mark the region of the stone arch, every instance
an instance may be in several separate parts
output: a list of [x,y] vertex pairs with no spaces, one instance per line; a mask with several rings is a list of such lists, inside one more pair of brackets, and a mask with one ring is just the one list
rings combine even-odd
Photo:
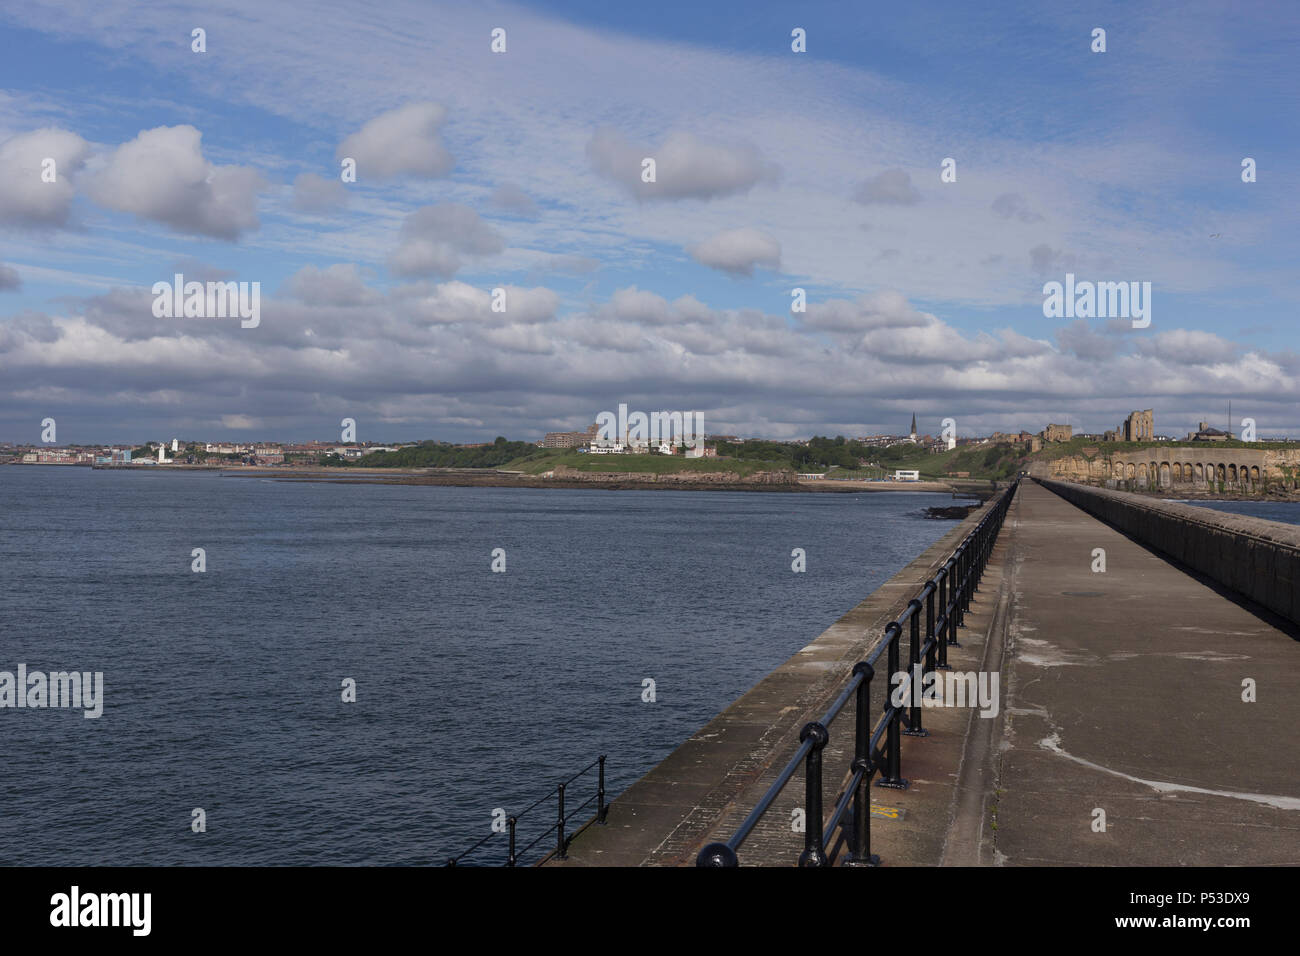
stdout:
[[1127,476],[1128,480],[1133,480],[1136,475],[1136,466],[1132,463],[1127,463]]
[[[1217,481],[1225,481],[1227,476],[1226,469],[1223,463],[1219,463],[1217,466]],[[1213,468],[1216,466],[1210,466]]]
[[1159,464],[1158,469],[1158,482],[1161,487],[1167,487],[1172,484],[1170,463],[1164,462]]
[[1227,480],[1230,482],[1237,482],[1237,465],[1230,463],[1227,466]]
[[1250,475],[1249,466],[1245,464],[1241,464],[1238,468],[1238,473],[1240,481],[1244,485],[1248,483],[1250,479]]
[[1138,467],[1138,481],[1140,485],[1146,485],[1149,480],[1149,469],[1147,463],[1140,463]]
[[1176,483],[1180,483],[1184,480],[1183,467],[1182,463],[1176,461],[1172,466],[1173,481]]
[[1258,466],[1252,466],[1250,470],[1250,474],[1252,482],[1259,482],[1261,477],[1261,473]]
[[1125,475],[1124,463],[1118,461],[1114,463],[1114,477],[1117,479],[1123,479]]
[[1205,467],[1203,463],[1197,463],[1195,466],[1195,481],[1202,484],[1205,480]]

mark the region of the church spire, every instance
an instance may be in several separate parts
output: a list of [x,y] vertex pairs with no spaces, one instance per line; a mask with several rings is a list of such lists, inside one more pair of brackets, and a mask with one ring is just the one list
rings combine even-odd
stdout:
[[916,417],[914,412],[912,418],[910,436],[915,438],[917,433]]

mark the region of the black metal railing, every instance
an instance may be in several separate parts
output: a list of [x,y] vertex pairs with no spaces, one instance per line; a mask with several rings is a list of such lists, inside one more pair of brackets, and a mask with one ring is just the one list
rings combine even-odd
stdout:
[[[460,854],[448,859],[446,866],[457,866],[467,857],[504,834],[508,840],[505,866],[514,867],[535,847],[554,832],[556,841],[554,849],[545,854],[543,858],[551,857],[566,858],[568,845],[575,836],[593,822],[603,826],[607,821],[608,808],[605,785],[606,755],[601,755],[597,759],[558,785],[518,813],[507,817],[505,830],[495,830]],[[517,848],[517,824],[520,819],[543,804],[554,798],[556,811],[555,822],[541,832],[522,848]],[[566,812],[566,793],[571,784],[594,769],[598,769],[596,792],[581,803]],[[576,830],[565,831],[572,818],[587,809],[594,801],[596,805],[595,815]]]
[[[799,866],[832,866],[846,842],[851,850],[843,866],[878,866],[880,858],[870,852],[870,784],[879,772],[878,786],[906,790],[908,783],[901,772],[901,736],[928,736],[922,725],[922,705],[911,685],[931,671],[951,669],[947,661],[948,647],[959,647],[957,637],[1019,482],[1018,478],[999,498],[897,619],[886,626],[881,640],[866,658],[854,666],[850,681],[820,720],[807,723],[800,732],[800,747],[732,837],[728,841],[710,843],[697,855],[697,867],[739,866],[738,851],[803,763],[805,768],[805,848],[799,858]],[[827,820],[823,820],[822,754],[830,739],[829,728],[851,697],[856,699],[855,745],[850,782]],[[900,674],[901,635],[907,627],[909,669],[892,694],[886,691],[883,711],[873,725],[871,718],[871,685],[880,656],[886,655],[889,676]],[[924,614],[924,640],[920,638]]]

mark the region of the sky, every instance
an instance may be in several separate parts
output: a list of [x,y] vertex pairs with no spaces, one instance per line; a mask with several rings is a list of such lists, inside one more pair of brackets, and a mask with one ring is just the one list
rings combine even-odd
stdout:
[[[1293,329],[1297,313],[1300,6],[1289,3],[913,3],[885,10],[858,3],[429,3],[159,3],[59,0],[0,8],[0,441],[39,443],[44,419],[54,418],[61,444],[181,439],[338,440],[346,417],[362,441],[536,439],[546,431],[581,429],[614,409],[700,411],[708,432],[779,438],[907,432],[913,412],[924,434],[953,418],[959,437],[1066,423],[1088,433],[1116,427],[1130,410],[1153,408],[1157,433],[1181,437],[1204,419],[1220,429],[1253,417],[1259,437],[1300,436],[1300,358]],[[1044,283],[1150,282],[1150,317],[1046,317]],[[155,285],[183,281],[258,283],[259,319],[157,315]]]

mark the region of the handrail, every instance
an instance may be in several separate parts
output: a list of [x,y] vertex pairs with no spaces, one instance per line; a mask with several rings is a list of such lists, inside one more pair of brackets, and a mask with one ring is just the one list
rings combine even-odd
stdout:
[[[561,859],[566,858],[567,849],[573,837],[592,821],[601,826],[607,823],[608,808],[605,785],[606,755],[601,755],[594,761],[554,787],[523,810],[506,818],[507,829],[503,831],[494,830],[462,853],[448,859],[446,865],[450,867],[458,866],[461,861],[501,833],[508,834],[508,847],[505,867],[516,867],[520,858],[553,832],[556,832],[556,848],[550,853]],[[557,798],[557,815],[555,821],[521,849],[516,850],[516,829],[518,820],[552,797]],[[597,767],[599,768],[596,793],[566,813],[565,808],[566,788],[576,780]],[[593,800],[597,803],[595,816],[576,831],[566,833],[566,823],[591,804]]]
[[[833,866],[840,844],[847,843],[851,850],[843,866],[876,866],[881,860],[870,852],[870,818],[869,785],[879,773],[878,786],[905,790],[910,783],[901,776],[901,736],[929,736],[922,726],[922,705],[911,691],[913,682],[934,671],[951,669],[947,659],[948,647],[960,647],[957,637],[1007,512],[1019,484],[1018,478],[997,500],[897,618],[884,627],[882,638],[865,658],[854,666],[850,680],[820,720],[807,723],[800,731],[800,746],[730,839],[705,845],[695,861],[699,867],[738,867],[738,851],[792,779],[801,762],[805,765],[805,848],[799,859],[799,866]],[[849,784],[827,821],[823,821],[822,752],[830,740],[830,727],[851,696],[856,699],[854,759]],[[871,721],[870,692],[877,662],[886,654],[889,675],[900,674],[901,639],[905,626],[908,631],[908,670],[892,695],[886,692],[884,706],[876,721]],[[894,699],[912,700],[911,705],[892,703]]]

